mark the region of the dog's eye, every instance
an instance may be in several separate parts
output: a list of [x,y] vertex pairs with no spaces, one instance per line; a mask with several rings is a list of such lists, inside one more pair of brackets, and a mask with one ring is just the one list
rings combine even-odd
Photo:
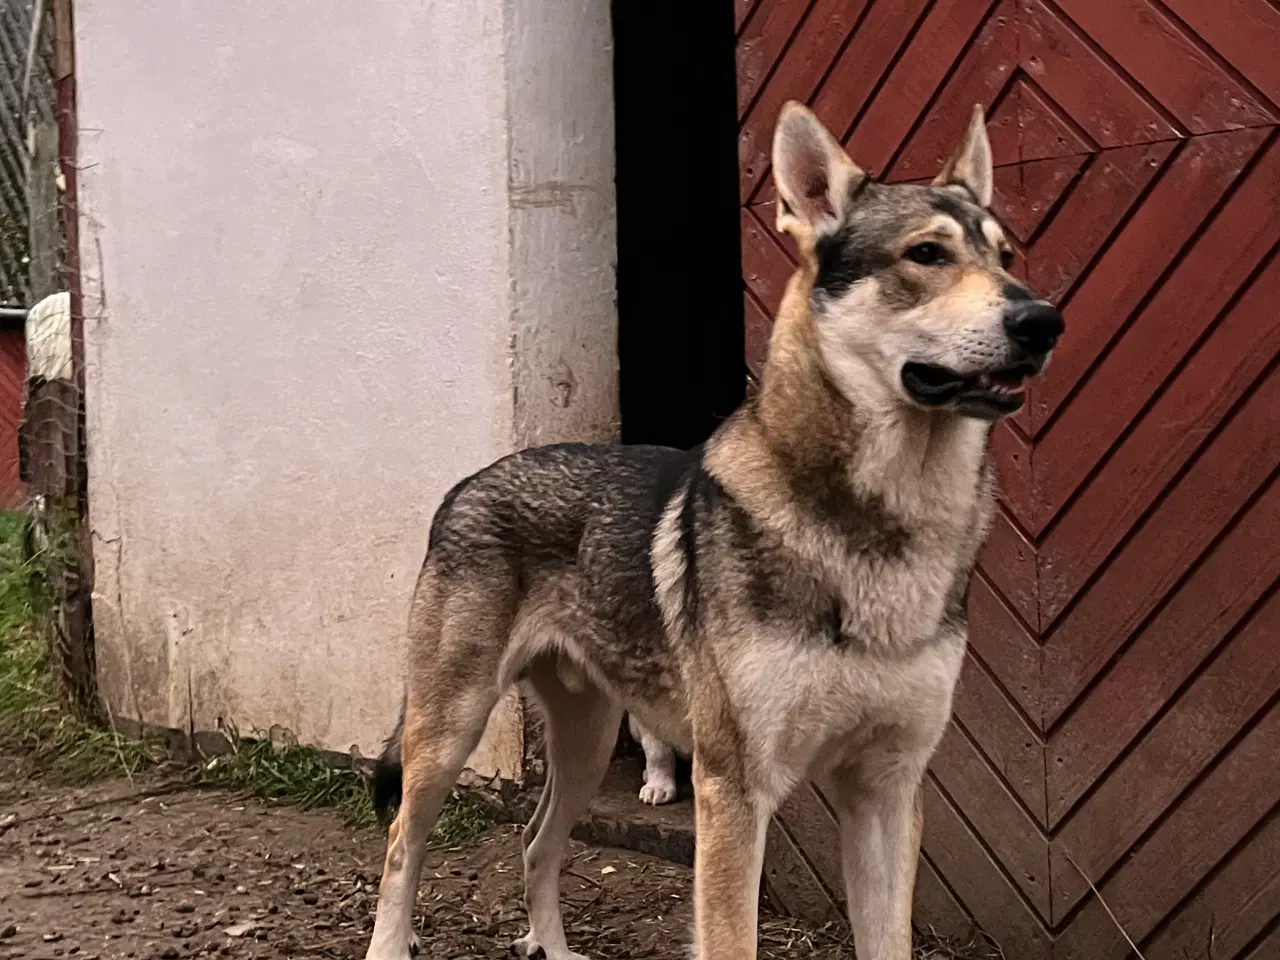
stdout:
[[932,242],[922,242],[909,247],[905,253],[906,258],[917,264],[928,266],[935,265],[945,262],[947,258],[945,249],[939,244]]
[[1011,269],[1015,261],[1015,255],[1012,249],[1005,248],[1000,253],[1000,260],[1002,268],[1006,270]]

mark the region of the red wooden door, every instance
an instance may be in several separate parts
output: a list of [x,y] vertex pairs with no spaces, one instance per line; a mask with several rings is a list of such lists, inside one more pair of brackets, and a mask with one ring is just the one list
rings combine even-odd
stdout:
[[[860,164],[890,181],[931,179],[959,137],[973,102],[986,104],[997,169],[996,209],[1018,248],[1021,275],[1064,308],[1068,332],[1027,408],[993,437],[1002,481],[1002,508],[971,593],[971,654],[956,702],[956,719],[930,771],[917,920],[959,933],[973,920],[1000,941],[1009,957],[1124,958],[1130,951],[1109,910],[1149,958],[1280,958],[1280,701],[1280,488],[1273,483],[1280,460],[1280,265],[1275,256],[1280,240],[1280,9],[1259,0],[739,0],[740,173],[749,363],[758,364],[792,259],[774,231],[768,157],[772,123],[786,99],[807,100]],[[775,898],[801,913],[829,912],[839,889],[829,815],[818,796],[803,791],[772,832],[768,880]]]

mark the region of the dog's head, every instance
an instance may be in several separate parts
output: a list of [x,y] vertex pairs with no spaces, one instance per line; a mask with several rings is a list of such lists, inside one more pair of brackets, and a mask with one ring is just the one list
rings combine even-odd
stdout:
[[988,211],[993,191],[992,155],[981,108],[976,108],[962,143],[931,186],[874,183],[844,152],[836,140],[807,108],[793,102],[783,109],[775,133],[772,168],[779,198],[777,228],[792,235],[815,274],[810,302],[822,364],[834,384],[850,401],[903,404],[995,420],[1021,407],[1027,379],[1043,370],[1064,326],[1060,313],[1007,273],[1014,255],[998,223]]

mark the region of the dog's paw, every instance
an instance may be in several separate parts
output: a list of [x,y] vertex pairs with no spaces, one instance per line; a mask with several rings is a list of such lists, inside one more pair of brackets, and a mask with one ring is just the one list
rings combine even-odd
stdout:
[[646,777],[646,782],[639,792],[639,798],[643,803],[656,806],[670,803],[676,799],[677,789],[674,779],[657,776],[651,778]]
[[509,951],[512,955],[533,960],[544,957],[544,953],[542,948],[531,932],[513,941],[509,947]]
[[547,953],[531,932],[511,943],[509,950],[512,955],[530,960],[590,960],[583,955],[566,950],[560,953]]

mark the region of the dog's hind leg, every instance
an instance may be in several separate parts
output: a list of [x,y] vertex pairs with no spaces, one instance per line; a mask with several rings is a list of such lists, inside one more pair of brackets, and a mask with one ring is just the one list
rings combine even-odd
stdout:
[[603,692],[589,683],[567,686],[558,674],[556,661],[545,657],[533,665],[528,674],[531,688],[545,715],[549,778],[532,825],[537,824],[532,835],[526,830],[525,869],[525,897],[531,931],[511,946],[519,956],[534,957],[540,949],[546,960],[584,960],[568,949],[562,923],[559,896],[559,877],[571,829],[602,782],[616,741],[622,711]]
[[466,761],[481,739],[488,719],[501,694],[497,675],[511,620],[500,613],[502,597],[489,590],[470,595],[461,592],[444,603],[443,610],[429,609],[433,604],[415,602],[416,626],[411,629],[411,669],[401,742],[402,796],[398,814],[390,828],[373,935],[365,960],[408,960],[413,939],[412,914],[429,835]]

